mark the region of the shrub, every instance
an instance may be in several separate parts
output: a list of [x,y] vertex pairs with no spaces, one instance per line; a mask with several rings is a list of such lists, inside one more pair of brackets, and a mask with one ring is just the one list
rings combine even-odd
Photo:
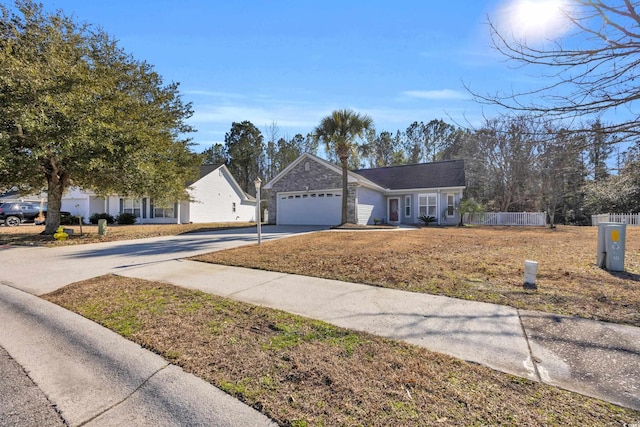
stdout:
[[69,215],[61,215],[60,221],[60,225],[64,225],[68,226],[73,225],[79,225],[79,220],[77,216]]
[[136,223],[137,218],[134,214],[130,213],[120,213],[116,218],[116,220],[117,224],[124,225],[131,225]]
[[101,219],[106,219],[108,224],[114,224],[115,220],[113,216],[107,213],[93,213],[89,218],[89,220],[90,224],[94,224],[94,225],[98,224],[98,220]]
[[422,215],[417,218],[421,221],[422,221],[425,226],[428,226],[429,224],[437,221],[435,217],[432,216]]
[[481,213],[485,211],[484,206],[473,198],[469,198],[460,202],[459,206],[459,210],[460,216],[459,226],[463,226],[464,222],[464,217],[466,213],[472,214]]

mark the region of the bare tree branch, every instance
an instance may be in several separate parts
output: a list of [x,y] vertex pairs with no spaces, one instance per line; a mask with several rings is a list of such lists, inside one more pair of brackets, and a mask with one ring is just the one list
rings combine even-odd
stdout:
[[563,128],[580,132],[586,130],[574,125],[578,122],[587,123],[583,118],[596,119],[607,113],[616,112],[620,120],[606,125],[604,132],[617,135],[611,143],[636,139],[640,134],[640,40],[640,1],[622,0],[613,1],[595,0],[574,0],[575,9],[564,12],[575,29],[571,34],[553,43],[547,43],[539,47],[522,40],[508,38],[489,20],[489,27],[495,49],[506,57],[511,66],[519,68],[528,67],[538,70],[538,75],[549,82],[545,85],[526,91],[506,93],[482,94],[466,88],[478,102],[499,106],[519,113],[561,122]]

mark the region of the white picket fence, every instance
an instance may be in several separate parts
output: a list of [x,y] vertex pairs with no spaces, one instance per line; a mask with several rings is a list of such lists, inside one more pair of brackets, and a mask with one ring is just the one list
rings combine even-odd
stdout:
[[610,213],[606,214],[592,215],[592,225],[596,227],[599,223],[606,222],[611,222],[624,223],[628,225],[636,226],[640,226],[640,213],[616,214]]
[[468,224],[479,225],[510,226],[546,226],[546,212],[486,212],[484,213],[465,213],[464,218],[464,223]]

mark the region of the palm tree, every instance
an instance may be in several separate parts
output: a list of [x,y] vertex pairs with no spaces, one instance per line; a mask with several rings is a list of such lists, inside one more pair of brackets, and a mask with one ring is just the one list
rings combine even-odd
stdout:
[[373,126],[373,121],[368,115],[361,115],[347,109],[333,111],[330,116],[328,116],[322,119],[319,125],[315,128],[314,133],[316,139],[324,141],[326,145],[327,151],[335,151],[342,167],[342,224],[347,223],[347,202],[348,180],[348,160],[350,155],[355,151],[356,147],[354,143],[356,137],[362,137],[365,131],[370,130]]

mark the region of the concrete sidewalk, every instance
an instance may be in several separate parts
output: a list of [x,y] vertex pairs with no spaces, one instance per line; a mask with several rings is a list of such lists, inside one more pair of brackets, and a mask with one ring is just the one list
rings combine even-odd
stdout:
[[[3,359],[2,365],[12,376],[3,377],[3,394],[11,390],[23,400],[29,398],[29,406],[20,401],[12,404],[3,396],[3,422],[25,422],[34,425],[62,425],[62,420],[47,404],[47,399],[69,426],[168,426],[172,425],[259,426],[276,426],[273,422],[263,415],[202,380],[169,363],[161,357],[82,317],[32,295],[5,285],[0,285],[0,343],[13,360]],[[29,381],[20,374],[19,366],[29,375]],[[33,396],[24,395],[24,391],[31,391]],[[32,384],[36,383],[44,396]]]
[[151,265],[136,266],[119,270],[120,275],[165,282],[238,300],[279,309],[347,328],[407,342],[493,368],[500,371],[536,380],[634,409],[640,410],[640,328],[531,311],[524,311],[504,306],[394,290],[324,279],[216,265],[184,260],[175,260]]

